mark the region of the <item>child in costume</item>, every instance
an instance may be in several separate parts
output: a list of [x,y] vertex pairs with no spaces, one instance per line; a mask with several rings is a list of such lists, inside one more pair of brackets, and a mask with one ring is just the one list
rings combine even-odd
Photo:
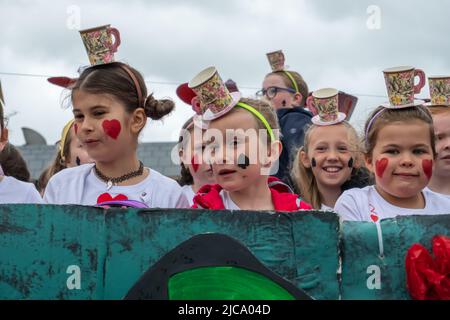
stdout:
[[437,155],[434,164],[433,174],[428,185],[429,190],[433,191],[446,196],[450,198],[450,77],[434,77],[429,79],[431,99],[430,103],[425,104],[428,108],[433,118],[434,131],[435,135],[436,151]]
[[357,132],[345,119],[346,115],[338,111],[338,91],[331,88],[318,90],[312,94],[323,98],[313,98],[316,103],[315,107],[319,110],[319,114],[312,118],[313,123],[306,131],[304,146],[300,147],[294,160],[291,174],[298,192],[304,200],[311,204],[315,209],[326,210],[333,210],[335,203],[344,190],[350,185],[354,186],[357,182],[359,187],[363,187],[369,184],[369,174],[363,166],[362,155]]
[[385,70],[386,81],[390,102],[379,107],[374,111],[366,122],[365,129],[365,160],[366,166],[375,176],[375,185],[360,189],[346,190],[338,200],[334,208],[344,220],[377,222],[382,219],[408,215],[449,214],[450,200],[437,194],[424,189],[432,176],[433,162],[436,156],[433,123],[431,115],[423,105],[423,101],[414,101],[413,92],[419,93],[414,87],[414,68],[410,67],[413,73],[410,79],[406,80],[404,75],[397,75],[403,68],[394,68]]
[[[9,204],[32,203],[40,204],[44,202],[32,183],[24,182],[13,177],[4,175],[3,169],[1,169],[0,180],[0,204]],[[0,92],[0,151],[1,153],[8,143],[8,130],[5,126],[4,115],[4,109],[3,96]]]
[[204,137],[207,143],[203,161],[211,163],[213,174],[217,184],[203,186],[194,198],[194,208],[200,208],[218,210],[222,209],[237,210],[261,210],[294,211],[312,208],[302,200],[296,195],[289,192],[287,187],[275,179],[269,179],[269,171],[278,158],[281,150],[281,144],[278,138],[278,122],[274,111],[268,104],[262,101],[241,98],[239,91],[230,93],[222,81],[215,67],[209,67],[198,74],[189,84],[196,94],[203,113],[203,120],[209,125]]
[[[191,207],[193,204],[193,199],[195,195],[202,186],[208,184],[213,184],[214,180],[211,167],[207,162],[201,160],[203,159],[202,155],[205,148],[205,144],[203,141],[203,134],[204,130],[199,126],[194,124],[197,115],[201,112],[198,110],[194,110],[197,114],[196,116],[190,117],[183,126],[180,134],[178,148],[181,165],[181,171],[179,183],[182,187],[182,190],[189,202]],[[182,101],[190,105],[192,100],[197,95],[188,87],[188,83],[184,83],[177,88],[177,95]]]
[[303,145],[306,126],[311,123],[312,114],[305,108],[308,95],[308,87],[302,76],[298,72],[286,70],[284,63],[285,61],[284,55],[281,50],[267,54],[269,62],[273,71],[266,75],[263,82],[262,90],[257,93],[257,96],[264,97],[276,111],[281,131],[281,141],[283,148],[279,160],[279,169],[275,176],[281,179],[288,184],[293,185],[289,172],[296,150]]
[[76,134],[95,163],[62,170],[51,178],[46,188],[44,198],[47,203],[64,204],[97,205],[114,201],[137,201],[149,207],[170,208],[183,208],[189,205],[177,182],[143,165],[137,156],[138,136],[146,124],[148,117],[157,121],[174,110],[174,103],[169,100],[156,100],[152,94],[148,95],[144,79],[138,71],[130,66],[120,62],[99,63],[94,59],[95,65],[85,69],[71,89],[71,99],[75,121],[73,126]]
[[57,153],[53,160],[51,165],[42,172],[38,180],[38,185],[39,191],[43,194],[50,178],[61,170],[85,164],[94,162],[89,156],[85,147],[75,135],[74,126],[74,121],[72,118],[64,127],[62,131],[60,140],[59,140]]

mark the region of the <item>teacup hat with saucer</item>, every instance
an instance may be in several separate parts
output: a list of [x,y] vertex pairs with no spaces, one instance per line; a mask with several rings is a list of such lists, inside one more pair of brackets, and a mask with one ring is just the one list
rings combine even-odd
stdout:
[[324,88],[313,92],[311,96],[309,96],[306,103],[309,109],[311,110],[315,109],[317,111],[317,115],[312,118],[311,120],[313,124],[321,126],[334,125],[343,122],[346,118],[346,114],[342,112],[339,112],[339,96],[338,98],[339,90],[332,88]]
[[[425,73],[420,69],[416,69],[410,66],[402,66],[398,67],[394,67],[383,70],[389,101],[381,105],[384,107],[390,109],[398,109],[416,106],[424,104],[424,101],[415,99],[415,94],[419,94],[425,83]],[[414,86],[414,80],[417,75],[419,78],[419,83]]]
[[423,104],[427,107],[440,107],[444,106],[446,107],[450,107],[450,76],[433,76],[428,78],[431,102]]
[[294,94],[300,93],[298,85],[291,73],[287,70],[288,66],[285,65],[285,56],[282,50],[278,50],[278,51],[271,52],[266,54],[267,57],[272,70],[272,72],[283,72],[290,80],[295,90]]
[[275,137],[272,129],[263,115],[253,107],[240,101],[241,97],[241,92],[230,92],[222,80],[216,68],[214,67],[210,67],[205,69],[198,74],[190,81],[188,86],[195,92],[196,96],[192,101],[201,111],[203,115],[203,120],[207,125],[211,121],[219,118],[225,115],[234,108],[237,107],[245,109],[250,112],[262,122],[267,130],[272,141],[274,141]]

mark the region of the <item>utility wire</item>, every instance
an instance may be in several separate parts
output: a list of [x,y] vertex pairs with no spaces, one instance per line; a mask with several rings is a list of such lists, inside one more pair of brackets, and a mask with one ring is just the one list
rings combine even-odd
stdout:
[[[49,75],[37,74],[22,73],[4,72],[0,72],[0,75],[11,76],[29,77],[40,78],[46,78],[53,77]],[[145,81],[146,83],[153,84],[165,85],[176,86],[180,85],[183,82],[172,82],[166,81],[168,82],[160,81]],[[353,95],[363,97],[384,98],[388,97],[385,95],[368,94],[362,93],[363,94],[353,93]],[[239,85],[238,87],[243,89],[252,90],[257,90],[261,89],[259,87],[245,86],[241,86]]]

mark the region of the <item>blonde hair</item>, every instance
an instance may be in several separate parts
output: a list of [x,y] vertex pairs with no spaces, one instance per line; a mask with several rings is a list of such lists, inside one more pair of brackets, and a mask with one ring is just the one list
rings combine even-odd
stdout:
[[[47,184],[51,177],[62,170],[67,168],[67,164],[66,164],[69,160],[71,156],[70,151],[70,146],[72,139],[72,129],[73,123],[68,129],[66,133],[66,136],[57,143],[57,151],[55,156],[52,162],[49,166],[45,168],[38,179],[37,184],[39,191],[45,190]],[[63,138],[64,134],[64,129],[61,137]],[[65,143],[62,146],[61,143]]]
[[[292,166],[291,175],[298,193],[305,201],[309,203],[316,209],[320,209],[323,200],[319,190],[318,185],[311,167],[309,168],[305,167],[301,159],[301,153],[303,150],[307,155],[309,148],[311,135],[314,129],[318,127],[317,125],[311,124],[306,131],[304,141],[304,146],[300,147],[296,153]],[[351,124],[346,121],[339,124],[341,124],[346,127],[350,146],[354,149],[352,151],[354,162],[354,168],[363,167],[363,160],[361,150],[361,146],[358,134]]]
[[450,113],[450,106],[431,106],[433,107],[428,107],[428,110],[432,116],[448,113]]

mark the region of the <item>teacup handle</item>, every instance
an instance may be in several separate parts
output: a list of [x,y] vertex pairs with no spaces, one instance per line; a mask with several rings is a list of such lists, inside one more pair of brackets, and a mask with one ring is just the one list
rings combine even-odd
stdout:
[[317,110],[314,105],[313,101],[313,97],[311,96],[309,96],[306,101],[306,105],[311,112],[315,115],[317,115]]
[[117,48],[120,46],[121,42],[120,35],[119,31],[115,28],[111,28],[113,27],[107,29],[108,35],[113,35],[115,39],[115,41],[110,48],[111,52],[117,52]]
[[418,76],[419,78],[419,83],[415,86],[414,87],[414,92],[415,94],[419,94],[424,86],[425,86],[425,74],[423,70],[419,69],[415,69],[414,76],[414,77]]

